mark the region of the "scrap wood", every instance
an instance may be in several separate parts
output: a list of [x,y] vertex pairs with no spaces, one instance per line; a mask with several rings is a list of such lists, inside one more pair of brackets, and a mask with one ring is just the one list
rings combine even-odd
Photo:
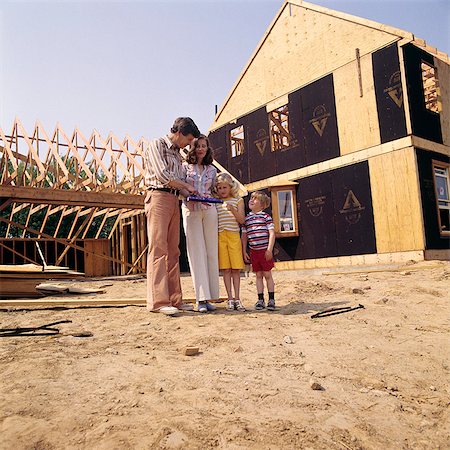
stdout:
[[105,289],[87,288],[71,286],[58,285],[42,283],[36,286],[36,290],[44,294],[61,294],[65,293],[74,294],[86,294],[105,293]]
[[359,309],[364,309],[364,305],[360,304],[358,306],[350,307],[351,306],[346,307],[342,307],[332,308],[324,310],[312,315],[311,317],[312,319],[317,318],[325,317],[333,315],[340,314],[352,311]]

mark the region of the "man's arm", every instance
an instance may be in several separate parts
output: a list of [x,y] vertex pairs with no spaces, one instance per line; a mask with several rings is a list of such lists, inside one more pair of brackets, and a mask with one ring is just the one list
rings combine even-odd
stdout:
[[146,163],[152,167],[156,177],[162,184],[171,188],[184,191],[187,195],[194,194],[196,191],[194,187],[180,179],[174,178],[173,174],[169,171],[161,148],[160,140],[153,140],[148,145],[146,155]]

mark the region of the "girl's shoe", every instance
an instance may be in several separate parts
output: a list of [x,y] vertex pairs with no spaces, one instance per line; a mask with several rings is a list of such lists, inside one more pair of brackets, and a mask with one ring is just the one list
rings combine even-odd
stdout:
[[235,309],[238,311],[242,312],[246,311],[245,308],[239,299],[236,299],[234,303],[235,303]]
[[235,308],[235,304],[234,300],[230,299],[229,299],[227,303],[227,310],[234,310]]

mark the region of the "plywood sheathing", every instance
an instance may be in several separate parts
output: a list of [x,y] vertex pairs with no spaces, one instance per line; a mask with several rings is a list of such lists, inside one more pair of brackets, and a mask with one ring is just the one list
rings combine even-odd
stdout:
[[355,60],[355,49],[359,48],[361,58],[379,48],[401,39],[413,40],[414,36],[408,32],[304,2],[295,2],[291,1],[284,4],[264,35],[215,118],[210,129],[215,129],[254,109],[313,81]]
[[333,74],[334,79],[336,111],[338,123],[340,150],[342,156],[364,148],[372,147],[381,143],[380,138],[380,132],[373,78],[372,55],[366,55],[360,58],[362,93],[361,97],[359,87],[359,81],[357,75],[357,60],[353,61],[337,69]]
[[369,159],[369,167],[377,249],[377,253],[398,252],[410,250],[420,250],[425,248],[425,240],[418,172],[414,148],[410,147]]
[[440,112],[440,116],[442,135],[444,145],[450,146],[450,65],[440,60],[435,58],[435,61],[439,83],[441,102],[444,106]]

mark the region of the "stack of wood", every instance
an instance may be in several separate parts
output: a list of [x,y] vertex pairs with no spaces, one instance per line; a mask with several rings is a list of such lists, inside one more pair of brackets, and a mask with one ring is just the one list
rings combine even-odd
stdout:
[[39,284],[52,279],[70,279],[82,277],[84,274],[79,272],[73,271],[66,267],[52,266],[41,266],[34,264],[25,264],[23,265],[0,265],[0,298],[32,298],[44,296],[45,294],[36,289]]

